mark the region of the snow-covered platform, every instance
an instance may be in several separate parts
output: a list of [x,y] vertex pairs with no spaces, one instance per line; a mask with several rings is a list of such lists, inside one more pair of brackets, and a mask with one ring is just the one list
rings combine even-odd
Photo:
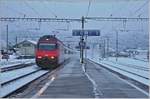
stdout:
[[[64,66],[64,68],[60,70],[56,76],[52,77],[53,78],[42,87],[36,95],[37,96],[40,98],[92,98],[96,97],[103,98],[148,98],[147,94],[143,91],[131,84],[120,78],[116,75],[104,68],[92,62],[87,60],[85,65],[80,64],[80,63],[79,59],[75,58],[73,58],[69,63]],[[86,69],[86,73],[85,71]]]
[[131,58],[119,57],[118,57],[116,62],[116,58],[114,57],[112,57],[106,58],[102,60],[97,57],[91,58],[93,57],[88,56],[90,57],[87,58],[99,64],[103,65],[103,66],[112,70],[119,73],[132,79],[148,86],[149,86],[149,80],[150,82],[149,75],[149,62],[142,61],[140,60],[136,60]]

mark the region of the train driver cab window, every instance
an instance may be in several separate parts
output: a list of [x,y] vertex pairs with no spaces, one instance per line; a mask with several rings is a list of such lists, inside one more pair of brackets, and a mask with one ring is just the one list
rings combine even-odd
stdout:
[[42,43],[39,44],[39,49],[42,50],[53,50],[57,49],[57,45],[55,44]]

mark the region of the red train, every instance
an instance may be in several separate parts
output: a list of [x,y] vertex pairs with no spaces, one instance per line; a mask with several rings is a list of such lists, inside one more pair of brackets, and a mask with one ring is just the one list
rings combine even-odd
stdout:
[[42,37],[41,37],[38,42],[37,44],[36,53],[36,63],[39,67],[52,69],[56,68],[59,64],[63,63],[65,59],[64,54],[64,44],[54,36],[52,35],[46,35]]

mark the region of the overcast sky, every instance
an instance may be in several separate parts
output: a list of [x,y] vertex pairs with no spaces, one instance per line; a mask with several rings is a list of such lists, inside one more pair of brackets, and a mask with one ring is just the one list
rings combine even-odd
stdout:
[[[95,16],[106,17],[140,17],[148,17],[148,6],[149,0],[91,0],[91,4],[89,8],[89,13],[88,10],[89,0],[37,0],[0,0],[0,17],[46,17],[55,18],[57,15],[57,18],[81,18],[82,16],[86,16],[88,11],[88,16],[95,17]],[[72,35],[71,31],[73,30],[71,29],[80,29],[81,27],[81,23],[77,22],[69,23],[57,23],[51,22],[43,23],[33,22],[18,21],[14,22],[1,22],[0,27],[1,25],[1,39],[5,38],[6,28],[6,24],[10,25],[9,26],[9,30],[13,35],[17,35],[18,36],[23,34],[19,34],[17,33],[22,33],[28,35],[35,35],[51,34],[53,30],[54,31],[58,31],[59,32],[58,36],[62,39],[64,39],[60,37],[68,36]],[[112,27],[116,29],[122,29],[123,27],[123,22],[116,22],[96,21],[90,21],[85,24],[85,28],[88,29],[100,29],[101,31],[101,35],[108,35],[110,36],[115,34],[113,30],[112,31]],[[127,22],[125,25],[126,29],[133,30],[141,29],[145,31],[139,33],[143,34],[148,34],[148,22],[143,21],[141,22],[135,21],[137,22]],[[39,23],[40,25],[40,30],[34,30],[35,28],[39,28]],[[14,36],[11,36],[10,39],[14,39]],[[63,31],[59,29],[64,29],[68,31]]]

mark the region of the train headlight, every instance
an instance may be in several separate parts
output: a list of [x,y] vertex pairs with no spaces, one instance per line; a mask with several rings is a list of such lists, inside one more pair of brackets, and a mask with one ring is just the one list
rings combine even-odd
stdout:
[[41,56],[36,57],[40,59],[43,57]]
[[49,58],[53,59],[56,57],[52,56]]

